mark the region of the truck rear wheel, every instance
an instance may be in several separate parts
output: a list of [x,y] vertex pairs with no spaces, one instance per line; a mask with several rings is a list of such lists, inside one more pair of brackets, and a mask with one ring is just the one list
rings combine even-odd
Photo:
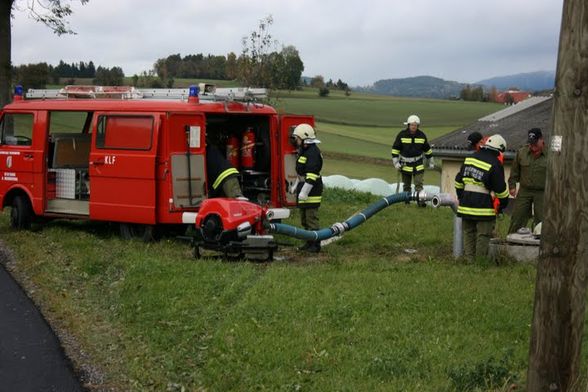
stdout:
[[29,229],[34,215],[31,204],[27,197],[23,196],[15,196],[13,200],[12,205],[10,216],[10,223],[11,227],[17,230]]

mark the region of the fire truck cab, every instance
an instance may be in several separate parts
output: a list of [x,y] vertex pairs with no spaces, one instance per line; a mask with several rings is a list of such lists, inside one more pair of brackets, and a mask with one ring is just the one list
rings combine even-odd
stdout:
[[209,179],[206,175],[206,146],[211,145],[228,154],[228,158],[239,172],[239,180],[245,197],[254,202],[273,207],[286,207],[295,204],[295,197],[287,193],[288,185],[296,180],[295,163],[296,152],[289,140],[294,127],[301,123],[315,124],[312,116],[279,115],[274,108],[255,102],[254,98],[260,92],[253,89],[215,89],[207,85],[201,95],[198,88],[163,90],[139,90],[132,88],[110,88],[69,86],[61,90],[30,90],[26,95],[17,87],[15,100],[0,110],[0,206],[11,207],[10,221],[13,228],[27,228],[36,217],[84,219],[122,223],[121,227],[150,228],[161,225],[193,224],[201,201],[207,197]]

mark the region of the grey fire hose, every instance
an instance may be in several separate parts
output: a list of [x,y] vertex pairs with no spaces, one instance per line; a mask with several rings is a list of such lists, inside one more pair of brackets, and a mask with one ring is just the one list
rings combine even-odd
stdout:
[[308,241],[321,241],[344,233],[351,230],[365,222],[371,217],[385,208],[397,203],[403,202],[414,201],[424,202],[432,199],[426,193],[421,191],[412,193],[408,192],[399,193],[384,197],[361,211],[355,214],[342,223],[340,222],[334,224],[330,227],[317,230],[305,230],[288,224],[274,223],[270,223],[270,231],[274,233],[281,234]]

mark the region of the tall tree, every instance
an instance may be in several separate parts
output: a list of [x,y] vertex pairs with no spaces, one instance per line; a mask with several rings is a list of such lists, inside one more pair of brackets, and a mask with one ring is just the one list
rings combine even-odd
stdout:
[[564,0],[554,98],[552,135],[548,162],[545,201],[546,210],[543,224],[540,256],[538,265],[532,333],[529,352],[528,391],[562,391],[579,390],[578,382],[585,314],[588,266],[588,158],[586,152],[588,148],[588,90],[588,7],[586,0]]
[[265,18],[260,20],[257,29],[253,31],[247,36],[243,37],[242,41],[243,47],[241,56],[239,58],[238,65],[239,81],[245,85],[256,87],[269,87],[271,80],[269,57],[271,48],[277,45],[277,41],[274,40],[269,30],[273,22],[273,17],[270,15]]
[[237,77],[237,57],[235,53],[231,52],[227,55],[227,60],[225,66],[225,74],[227,79],[232,80],[236,79]]
[[[0,108],[10,101],[11,77],[11,22],[13,11],[17,9],[16,4],[22,2],[18,0],[0,0]],[[21,10],[28,13],[33,19],[44,24],[58,35],[67,34],[76,34],[70,29],[66,18],[72,14],[71,6],[66,3],[74,0],[28,0]],[[87,3],[90,0],[76,0],[83,4]]]
[[293,46],[287,46],[282,49],[281,54],[284,60],[283,81],[283,85],[280,86],[280,88],[284,88],[289,90],[293,90],[299,87],[302,74],[304,68],[304,64],[300,58],[298,50]]

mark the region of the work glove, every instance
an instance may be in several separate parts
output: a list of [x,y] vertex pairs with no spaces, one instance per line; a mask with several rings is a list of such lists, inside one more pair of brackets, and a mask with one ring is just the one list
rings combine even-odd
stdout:
[[396,158],[393,158],[393,164],[396,169],[399,170],[401,169],[401,165],[398,158],[394,157]]
[[434,169],[435,165],[434,159],[432,156],[430,159],[429,157],[428,163],[429,169]]
[[313,185],[305,182],[298,197],[299,200],[307,200],[309,196],[309,194],[313,187]]
[[289,186],[288,191],[291,194],[296,194],[296,191],[300,181],[298,177],[295,182],[294,182]]

